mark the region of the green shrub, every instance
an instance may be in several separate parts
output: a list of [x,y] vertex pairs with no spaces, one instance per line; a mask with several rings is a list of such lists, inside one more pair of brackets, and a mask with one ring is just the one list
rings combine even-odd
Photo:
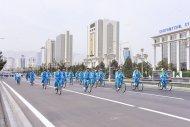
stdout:
[[183,71],[182,73],[182,77],[190,77],[190,71]]

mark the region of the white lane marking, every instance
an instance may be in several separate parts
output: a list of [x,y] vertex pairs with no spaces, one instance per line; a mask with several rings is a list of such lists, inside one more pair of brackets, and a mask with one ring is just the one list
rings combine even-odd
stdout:
[[[188,118],[183,117],[171,114],[158,111],[146,108],[140,107],[138,107],[134,105],[128,104],[121,102],[113,100],[108,99],[95,96],[82,93],[75,91],[64,89],[63,90],[65,91],[78,94],[91,97],[99,99],[104,100],[115,103],[123,105],[128,106],[135,108],[135,107],[141,110],[148,111],[153,113],[157,113],[158,114],[167,116],[178,119],[190,122],[190,119]],[[53,88],[55,87],[52,86],[47,86]]]
[[39,120],[47,127],[56,127],[46,118],[34,107],[25,99],[17,92],[10,86],[6,83],[3,81],[3,82],[16,96],[28,107]]
[[[185,99],[176,97],[168,96],[161,95],[157,94],[145,93],[138,92],[132,91],[125,91],[128,92],[138,94],[142,94],[147,95],[160,97],[172,99],[182,100],[186,100]],[[42,84],[36,83],[37,84],[41,85]]]
[[183,117],[182,117],[175,115],[171,114],[158,111],[146,108],[140,107],[137,108],[139,109],[151,112],[163,115],[175,118],[186,121],[190,122],[190,119]]
[[141,94],[148,95],[161,97],[165,98],[176,99],[180,100],[184,100],[186,99],[176,97],[168,96],[160,95],[156,94],[144,93],[131,91],[125,91],[128,92],[132,93]]
[[[133,105],[129,104],[117,101],[109,99],[96,96],[82,93],[70,90],[66,89],[61,89],[68,92],[79,94],[82,95],[87,96],[98,99],[111,102],[123,105],[131,107],[136,107]],[[53,88],[55,87],[49,86],[47,87],[51,87]]]

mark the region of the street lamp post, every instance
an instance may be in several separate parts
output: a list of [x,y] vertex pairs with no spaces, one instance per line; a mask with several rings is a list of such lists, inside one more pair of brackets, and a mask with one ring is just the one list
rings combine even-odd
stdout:
[[147,60],[148,54],[145,54],[143,53],[144,51],[143,47],[141,50],[141,54],[138,54],[136,55],[138,59],[140,59],[142,62],[141,70],[142,72],[141,71],[143,77],[143,63],[146,58]]
[[[109,72],[108,81],[111,82],[111,59],[110,61],[109,57],[114,57],[116,56],[112,53],[107,53],[109,54],[104,54],[107,59],[107,61]],[[109,58],[109,62],[108,60]]]

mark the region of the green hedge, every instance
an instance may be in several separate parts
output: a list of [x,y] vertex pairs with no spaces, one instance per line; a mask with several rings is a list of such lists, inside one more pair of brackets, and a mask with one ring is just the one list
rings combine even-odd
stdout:
[[182,73],[182,77],[190,77],[190,71],[183,71]]

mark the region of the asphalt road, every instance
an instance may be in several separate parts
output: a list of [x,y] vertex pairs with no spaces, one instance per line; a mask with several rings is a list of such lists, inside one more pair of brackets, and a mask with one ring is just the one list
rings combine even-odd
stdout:
[[[75,83],[73,86],[68,85],[63,91],[62,95],[57,95],[54,90],[52,84],[45,90],[40,85],[40,80],[36,80],[34,86],[30,86],[23,78],[20,85],[16,85],[15,81],[11,78],[3,80],[5,84],[11,87],[23,97],[45,117],[52,124],[57,127],[190,127],[190,92],[186,92],[175,90],[169,91],[165,91],[159,90],[155,88],[150,88],[145,86],[143,92],[136,91],[132,91],[128,86],[126,93],[116,92],[112,87],[102,88],[103,87],[93,88],[92,93],[83,93],[83,87]],[[10,89],[10,88],[5,85],[6,87],[11,94],[22,109],[26,116],[31,121],[32,125],[38,127],[45,126],[43,122],[37,117],[34,114]]]

